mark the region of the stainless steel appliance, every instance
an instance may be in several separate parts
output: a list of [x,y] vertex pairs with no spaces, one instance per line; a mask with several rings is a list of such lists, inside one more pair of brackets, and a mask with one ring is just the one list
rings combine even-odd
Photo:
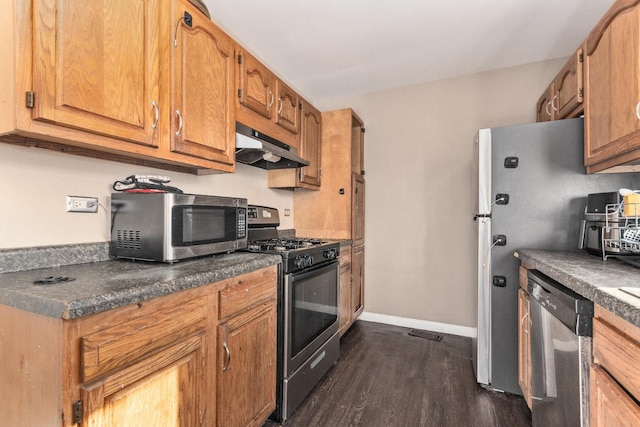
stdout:
[[297,149],[289,146],[265,134],[240,123],[236,123],[236,151],[235,155],[236,161],[258,167],[264,169],[275,169],[296,168],[310,165],[308,161],[298,156]]
[[536,271],[528,271],[528,288],[530,295],[531,337],[532,415],[533,427],[564,426],[589,426],[589,368],[592,358],[592,331],[593,303],[551,279]]
[[174,262],[187,258],[217,253],[234,251],[247,246],[247,199],[190,194],[125,192],[111,194],[111,233],[110,254],[115,257],[164,262]]
[[620,217],[618,210],[610,210],[611,206],[619,205],[621,201],[621,197],[617,191],[613,192],[597,193],[588,194],[585,210],[585,215],[582,225],[582,236],[579,247],[594,255],[603,256],[603,254],[618,255],[626,254],[621,247],[613,247],[605,248],[602,242],[606,239],[620,239],[618,227],[612,228],[607,227],[607,224],[615,225],[619,225],[624,219]]
[[249,240],[247,250],[254,252],[275,253],[282,255],[283,260],[281,268],[282,278],[279,285],[277,307],[278,325],[276,410],[271,417],[284,423],[337,360],[339,353],[338,315],[339,243],[314,239],[278,238],[279,215],[277,209],[248,205]]
[[617,191],[620,187],[639,188],[640,174],[604,174],[586,175],[583,163],[583,120],[578,118],[544,123],[480,130],[475,140],[474,186],[477,229],[477,337],[473,339],[473,360],[477,381],[487,388],[521,394],[517,381],[518,365],[517,333],[518,327],[517,306],[518,274],[519,262],[514,256],[514,250],[521,248],[560,250],[577,250],[586,195],[594,192]]
[[580,242],[580,248],[585,250],[591,254],[599,256],[605,260],[609,257],[616,257],[630,264],[640,267],[640,218],[637,214],[635,204],[631,205],[625,203],[623,198],[618,191],[602,193],[593,193],[588,195],[584,219],[582,223],[582,238]]

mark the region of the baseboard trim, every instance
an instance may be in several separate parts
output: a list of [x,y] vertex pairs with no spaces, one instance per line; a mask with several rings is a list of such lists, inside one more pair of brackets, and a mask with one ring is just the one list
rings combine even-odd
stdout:
[[360,320],[386,324],[397,326],[413,328],[461,336],[465,337],[474,338],[477,336],[477,329],[475,328],[442,323],[416,319],[394,316],[383,314],[367,312],[365,310],[359,318]]

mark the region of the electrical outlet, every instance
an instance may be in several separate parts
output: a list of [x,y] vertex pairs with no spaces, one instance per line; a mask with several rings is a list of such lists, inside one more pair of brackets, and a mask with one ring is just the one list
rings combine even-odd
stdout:
[[98,210],[98,198],[94,197],[74,196],[66,196],[66,211],[69,212],[92,213],[96,213]]
[[284,216],[290,216],[290,209],[284,209]]

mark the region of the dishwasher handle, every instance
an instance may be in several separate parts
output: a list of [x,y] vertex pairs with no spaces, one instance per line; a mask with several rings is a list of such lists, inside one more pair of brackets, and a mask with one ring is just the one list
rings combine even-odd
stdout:
[[579,336],[592,336],[592,321],[594,312],[593,303],[575,292],[536,270],[529,270],[528,275],[528,290],[531,298],[537,301],[543,308],[549,312],[567,327]]

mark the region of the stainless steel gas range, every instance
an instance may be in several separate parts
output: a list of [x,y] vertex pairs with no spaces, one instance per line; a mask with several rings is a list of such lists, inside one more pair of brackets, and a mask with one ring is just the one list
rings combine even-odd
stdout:
[[280,254],[283,259],[278,289],[277,314],[277,373],[276,410],[271,417],[284,423],[338,359],[339,352],[338,315],[339,253],[339,243],[302,238],[279,239],[277,229],[279,225],[279,214],[277,209],[252,205],[248,205],[249,251]]

